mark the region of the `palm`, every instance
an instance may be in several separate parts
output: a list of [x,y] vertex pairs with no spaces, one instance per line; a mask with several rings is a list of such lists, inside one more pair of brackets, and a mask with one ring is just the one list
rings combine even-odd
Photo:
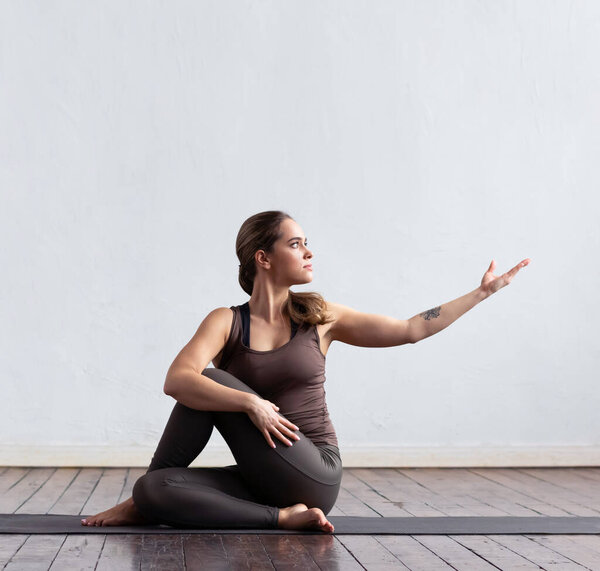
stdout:
[[531,260],[527,257],[509,271],[497,277],[493,272],[496,266],[495,260],[493,260],[484,275],[481,282],[481,288],[487,295],[491,295],[503,287],[509,284],[517,273],[521,269],[529,264]]

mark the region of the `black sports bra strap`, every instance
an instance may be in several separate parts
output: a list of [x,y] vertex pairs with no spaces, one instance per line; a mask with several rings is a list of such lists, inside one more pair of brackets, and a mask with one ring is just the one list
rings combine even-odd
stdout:
[[245,346],[249,348],[249,305],[250,304],[246,303],[240,306],[240,313],[242,325],[242,341]]

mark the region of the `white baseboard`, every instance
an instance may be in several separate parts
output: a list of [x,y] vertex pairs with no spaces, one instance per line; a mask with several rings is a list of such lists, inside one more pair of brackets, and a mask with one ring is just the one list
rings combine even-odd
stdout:
[[[341,446],[342,463],[345,468],[372,467],[396,467],[400,468],[423,467],[539,467],[600,466],[600,446],[574,446],[442,447],[421,447]],[[0,466],[55,467],[147,467],[155,449],[136,447],[90,446],[75,445],[71,446],[18,446],[2,445],[0,449]],[[228,447],[212,447],[208,446],[190,466],[195,467],[227,466],[236,463]]]

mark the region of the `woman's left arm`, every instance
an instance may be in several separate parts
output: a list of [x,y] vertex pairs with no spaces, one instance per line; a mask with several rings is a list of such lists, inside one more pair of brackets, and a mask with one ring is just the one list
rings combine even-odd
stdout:
[[493,274],[496,264],[494,259],[482,278],[481,285],[476,289],[452,301],[421,313],[408,320],[411,337],[414,343],[437,333],[448,326],[478,303],[510,283],[519,270],[528,265],[531,260],[527,258],[499,277]]

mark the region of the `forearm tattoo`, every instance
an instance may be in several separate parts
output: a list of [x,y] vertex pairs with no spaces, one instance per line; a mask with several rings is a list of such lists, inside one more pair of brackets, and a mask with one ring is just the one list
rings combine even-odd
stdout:
[[441,306],[439,306],[432,309],[426,311],[420,314],[420,316],[424,318],[425,320],[429,320],[435,318],[437,318],[440,314]]

